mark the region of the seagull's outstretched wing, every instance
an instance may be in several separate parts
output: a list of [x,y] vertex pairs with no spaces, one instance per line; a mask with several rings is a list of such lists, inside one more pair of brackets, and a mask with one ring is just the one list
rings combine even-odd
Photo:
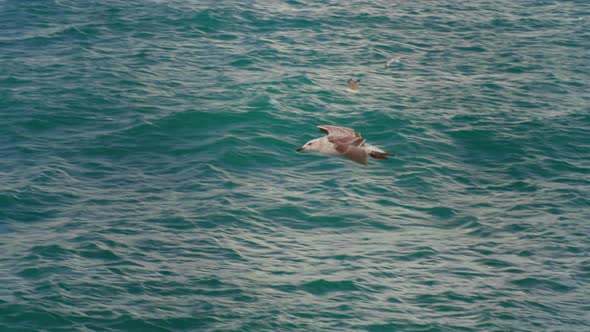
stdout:
[[321,125],[317,127],[324,133],[329,136],[350,136],[360,138],[361,134],[353,129],[344,127],[333,126],[331,125]]
[[353,161],[364,165],[368,165],[368,155],[365,149],[356,146],[350,145],[339,145],[335,144],[335,149],[339,152],[345,157]]
[[365,144],[365,139],[361,137],[349,136],[335,136],[329,135],[328,139],[334,146],[337,152],[341,153],[343,156],[356,162],[364,165],[368,165],[368,155],[366,150],[361,147]]
[[330,143],[337,145],[349,145],[358,147],[363,145],[365,142],[367,140],[361,137],[352,136],[336,135],[329,135],[327,138]]

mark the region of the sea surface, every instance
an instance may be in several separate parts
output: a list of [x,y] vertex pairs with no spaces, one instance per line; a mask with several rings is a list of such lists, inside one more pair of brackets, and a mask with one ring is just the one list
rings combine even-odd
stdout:
[[[590,2],[558,0],[262,1],[170,0],[0,0],[0,331],[590,331]],[[294,152],[307,141],[323,134],[315,127],[324,124],[352,127],[362,133],[368,142],[397,154],[387,160],[371,160],[367,167],[341,158]],[[348,78],[362,79],[358,94],[345,90]],[[386,67],[387,60],[399,56],[400,60]]]

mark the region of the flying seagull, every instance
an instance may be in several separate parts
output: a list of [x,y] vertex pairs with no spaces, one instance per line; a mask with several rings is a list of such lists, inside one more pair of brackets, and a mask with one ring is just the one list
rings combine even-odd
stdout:
[[392,63],[396,62],[400,62],[400,60],[402,57],[403,56],[398,56],[393,58],[392,58],[389,60],[387,62],[385,66],[386,68],[390,66]]
[[395,154],[383,150],[365,143],[366,140],[362,137],[360,133],[350,128],[327,125],[321,125],[317,127],[327,135],[325,136],[312,140],[296,150],[298,151],[315,151],[323,154],[334,155],[344,157],[361,164],[367,165],[369,156],[376,159],[387,159],[386,156]]

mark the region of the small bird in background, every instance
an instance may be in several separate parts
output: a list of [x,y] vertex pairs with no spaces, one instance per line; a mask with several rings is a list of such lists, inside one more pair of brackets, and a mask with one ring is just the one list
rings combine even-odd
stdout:
[[357,92],[360,84],[360,79],[356,80],[352,79],[349,79],[347,82],[348,90],[352,92]]
[[400,61],[402,57],[403,56],[398,56],[393,58],[392,58],[389,60],[387,62],[385,66],[387,69],[390,65],[391,66],[392,63],[396,62],[396,63],[400,62]]
[[387,156],[393,156],[394,154],[365,143],[366,140],[362,137],[360,133],[350,128],[327,125],[321,125],[317,127],[327,135],[325,136],[312,140],[296,150],[299,151],[315,151],[323,154],[339,156],[347,158],[357,163],[367,165],[369,156],[376,159],[387,159]]

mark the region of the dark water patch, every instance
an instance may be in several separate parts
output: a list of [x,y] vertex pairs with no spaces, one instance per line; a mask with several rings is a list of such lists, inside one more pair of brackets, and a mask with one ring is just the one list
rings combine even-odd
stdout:
[[432,248],[416,248],[416,250],[412,252],[405,255],[397,256],[397,259],[403,261],[412,261],[425,259],[429,259],[433,257],[437,257],[438,251]]
[[451,217],[455,215],[456,211],[451,208],[447,207],[435,207],[433,208],[427,209],[427,212],[432,215],[439,218],[446,219]]
[[0,311],[5,319],[2,325],[9,329],[15,329],[29,331],[34,331],[40,329],[45,329],[49,328],[58,330],[67,328],[67,326],[71,326],[72,321],[63,315],[57,310],[46,309],[28,305],[18,304],[17,305],[3,306]]
[[63,259],[76,253],[71,249],[67,249],[57,244],[52,244],[50,245],[46,245],[34,246],[31,250],[31,255],[37,258],[46,259]]
[[119,260],[120,258],[115,252],[95,243],[91,243],[93,244],[88,244],[78,248],[77,253],[82,257],[88,259],[93,259],[106,261],[113,260]]
[[515,191],[520,192],[534,192],[538,190],[538,187],[535,186],[524,181],[516,181],[505,184],[488,186],[486,189],[488,190],[495,191],[506,191],[511,192]]
[[539,289],[546,290],[555,291],[560,293],[567,292],[574,290],[574,287],[552,280],[543,278],[543,279],[536,278],[532,277],[527,277],[527,278],[512,280],[511,283],[525,290],[530,290]]
[[[506,268],[512,266],[512,264],[508,262],[502,260],[490,258],[486,259],[482,259],[476,261],[479,263],[493,268]],[[517,270],[514,272],[519,271],[517,272],[522,272],[522,270]]]
[[191,229],[195,227],[194,223],[189,221],[184,218],[180,217],[170,216],[172,217],[164,217],[152,219],[147,219],[146,222],[149,223],[156,223],[166,228],[173,230],[184,230]]
[[57,276],[63,274],[70,274],[74,271],[68,267],[64,266],[42,266],[36,267],[24,268],[17,272],[18,276],[24,279],[35,280],[43,280],[50,277]]
[[331,281],[323,279],[317,280],[305,283],[300,286],[303,290],[314,295],[319,296],[334,292],[350,292],[359,291],[360,289],[355,282],[351,280]]

